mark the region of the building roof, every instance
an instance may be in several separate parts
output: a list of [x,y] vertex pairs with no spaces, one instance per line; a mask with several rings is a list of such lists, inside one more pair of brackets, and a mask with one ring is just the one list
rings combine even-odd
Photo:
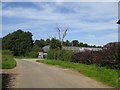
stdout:
[[111,42],[107,44],[103,47],[109,48],[110,47],[116,47],[120,46],[120,42]]
[[70,47],[67,46],[62,48],[64,49],[62,50],[71,50],[77,52],[85,51],[86,50],[95,51],[102,50],[102,48],[97,48],[85,47],[78,47],[68,46]]
[[[95,51],[102,50],[102,48],[97,48],[85,47],[80,47],[68,46],[63,46],[63,48],[61,49],[66,50],[71,50],[77,52],[86,51],[84,50],[89,50],[92,51],[90,50]],[[42,48],[44,52],[48,52],[50,48],[49,44],[48,46],[45,46]]]
[[45,46],[42,48],[44,52],[48,52],[48,51],[50,48],[50,46],[48,45],[46,46]]

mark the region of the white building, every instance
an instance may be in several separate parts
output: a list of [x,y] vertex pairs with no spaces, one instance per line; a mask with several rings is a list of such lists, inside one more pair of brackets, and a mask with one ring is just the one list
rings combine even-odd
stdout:
[[45,55],[46,57],[47,53],[41,52],[38,53],[38,58],[39,58],[43,59],[44,57]]
[[39,52],[38,54],[38,58],[41,58],[42,60],[44,53],[43,52]]

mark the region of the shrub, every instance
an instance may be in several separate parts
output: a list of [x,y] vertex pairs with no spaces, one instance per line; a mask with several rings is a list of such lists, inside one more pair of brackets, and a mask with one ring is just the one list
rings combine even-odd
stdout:
[[3,50],[2,53],[2,62],[0,62],[0,68],[5,69],[11,69],[15,67],[17,63],[16,62],[13,57],[12,52],[8,50]]
[[48,51],[47,55],[47,59],[51,59],[58,60],[67,61],[65,60],[69,61],[72,61],[73,51],[62,50],[58,49],[52,49]]
[[9,55],[13,56],[12,51],[8,50],[2,50],[2,55]]
[[34,46],[30,52],[26,53],[26,56],[29,57],[35,58],[38,57],[38,52],[41,52],[43,50],[38,46]]
[[76,53],[73,55],[73,60],[72,61],[74,62],[88,64],[95,64],[101,67],[105,66],[106,67],[114,69],[120,69],[120,55],[119,51],[120,51],[118,47],[120,46],[116,46],[116,47],[113,45],[109,47],[109,48],[101,50],[102,51],[87,51]]

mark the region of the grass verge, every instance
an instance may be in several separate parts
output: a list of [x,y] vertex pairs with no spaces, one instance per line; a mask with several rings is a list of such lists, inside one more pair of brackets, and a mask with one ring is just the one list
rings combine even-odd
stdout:
[[120,85],[118,83],[118,72],[120,72],[119,70],[108,69],[104,67],[99,67],[95,65],[89,65],[77,63],[70,62],[66,61],[54,60],[37,60],[37,62],[39,62],[52,65],[59,65],[60,67],[69,68],[77,71],[85,75],[94,79],[98,81],[100,81],[106,84],[117,88],[120,87]]
[[10,51],[1,51],[3,52],[2,55],[2,61],[0,65],[0,68],[5,69],[11,69],[15,67],[17,63],[16,62],[14,59],[14,58],[11,53]]

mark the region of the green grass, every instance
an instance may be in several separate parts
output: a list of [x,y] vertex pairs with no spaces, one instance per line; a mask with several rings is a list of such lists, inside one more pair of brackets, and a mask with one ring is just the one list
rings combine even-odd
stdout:
[[66,61],[54,60],[40,60],[42,61],[38,60],[36,61],[39,62],[52,65],[57,65],[61,67],[68,68],[75,70],[83,74],[96,80],[99,81],[103,82],[105,84],[115,87],[120,87],[120,85],[118,83],[118,70],[120,72],[119,70],[108,69],[104,67],[99,67],[95,65],[89,65],[77,63],[70,62]]
[[14,58],[11,53],[10,51],[1,51],[3,52],[2,55],[2,62],[0,62],[1,64],[0,63],[0,68],[5,69],[11,69],[15,67],[17,63],[16,62],[14,59]]

